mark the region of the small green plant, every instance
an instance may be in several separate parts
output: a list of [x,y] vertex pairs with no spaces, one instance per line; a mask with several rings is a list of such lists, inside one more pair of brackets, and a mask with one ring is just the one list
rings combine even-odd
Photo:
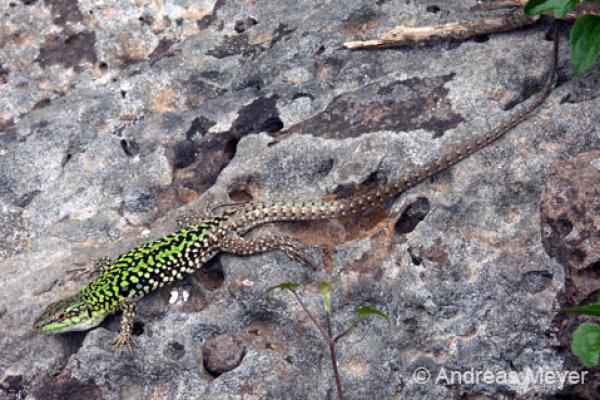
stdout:
[[[573,68],[578,75],[585,73],[596,61],[600,53],[600,17],[593,15],[583,15],[577,19],[570,32],[570,51]],[[525,6],[525,13],[530,16],[545,14],[549,13],[553,14],[555,18],[564,18],[566,14],[576,9],[580,3],[593,3],[600,4],[600,0],[590,0],[586,1],[576,0],[529,0]]]
[[[571,348],[574,355],[585,365],[590,368],[598,365],[600,352],[600,325],[593,323],[583,323],[573,332]],[[596,316],[600,316],[600,294],[595,303],[587,305],[576,306],[563,309],[563,311],[580,314]]]
[[332,335],[331,321],[332,315],[331,300],[331,296],[328,283],[323,281],[320,285],[320,289],[325,315],[325,327],[305,305],[297,291],[299,284],[292,282],[285,282],[281,284],[267,289],[267,296],[276,290],[286,290],[292,293],[294,297],[308,317],[313,323],[323,338],[329,349],[337,392],[339,400],[343,400],[344,398],[337,362],[336,345],[338,341],[353,331],[366,317],[373,316],[379,317],[385,319],[389,324],[389,319],[387,315],[376,308],[368,305],[360,307],[355,310],[356,317],[347,329],[336,335]]

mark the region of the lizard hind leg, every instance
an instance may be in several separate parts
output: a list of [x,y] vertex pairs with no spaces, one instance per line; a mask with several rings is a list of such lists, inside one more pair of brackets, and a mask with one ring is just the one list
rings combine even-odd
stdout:
[[246,239],[234,233],[230,233],[224,237],[219,249],[220,251],[237,255],[253,255],[275,250],[280,250],[293,260],[309,267],[314,268],[313,264],[303,252],[303,245],[288,236],[283,236],[267,235],[250,239]]

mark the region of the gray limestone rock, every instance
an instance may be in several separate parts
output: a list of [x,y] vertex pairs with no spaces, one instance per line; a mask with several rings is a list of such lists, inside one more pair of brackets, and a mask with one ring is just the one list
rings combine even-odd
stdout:
[[[66,271],[104,256],[111,257],[176,229],[175,217],[215,201],[307,198],[347,194],[364,184],[389,180],[440,156],[449,146],[475,137],[509,117],[542,85],[552,45],[545,37],[550,25],[544,21],[526,29],[471,40],[376,51],[341,50],[344,41],[368,38],[400,24],[417,26],[476,18],[475,0],[436,1],[225,1],[221,0],[142,2],[13,0],[0,3],[0,396],[9,399],[148,398],[281,399],[336,398],[330,362],[320,336],[289,293],[265,298],[265,289],[288,280],[301,283],[300,296],[321,319],[320,281],[332,280],[333,328],[337,332],[351,324],[355,308],[370,303],[389,315],[391,323],[371,318],[338,344],[340,375],[348,399],[541,398],[563,395],[597,396],[597,377],[578,387],[527,380],[527,370],[560,371],[581,367],[571,361],[558,311],[564,304],[566,261],[550,249],[545,235],[548,215],[539,214],[543,191],[553,167],[583,152],[600,149],[599,67],[580,78],[571,73],[566,46],[562,46],[558,85],[541,111],[493,145],[398,196],[395,200],[356,219],[280,224],[259,229],[296,236],[319,268],[307,269],[277,252],[248,257],[219,256],[197,274],[143,299],[138,306],[135,357],[114,355],[111,347],[118,330],[118,315],[91,331],[48,337],[32,333],[31,324],[47,305],[80,289],[86,282],[70,279]],[[198,352],[211,338],[235,333],[247,351],[238,366],[214,378],[206,369]],[[473,370],[516,373],[522,380],[508,382],[448,384],[440,372]],[[431,380],[423,385],[414,379],[419,368],[428,368]],[[586,180],[598,182],[600,176],[587,170]],[[577,267],[598,270],[596,264]]]

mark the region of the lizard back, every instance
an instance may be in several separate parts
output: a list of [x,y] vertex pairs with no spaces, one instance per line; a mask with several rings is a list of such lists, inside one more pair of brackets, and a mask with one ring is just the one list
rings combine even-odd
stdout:
[[96,278],[80,291],[81,298],[90,304],[94,304],[101,309],[108,310],[117,310],[122,302],[127,299],[135,300],[150,292],[182,278],[187,274],[192,273],[218,251],[214,246],[216,242],[215,232],[218,228],[221,219],[215,218],[208,218],[196,225],[189,226],[152,242],[147,243],[132,249],[121,255]]

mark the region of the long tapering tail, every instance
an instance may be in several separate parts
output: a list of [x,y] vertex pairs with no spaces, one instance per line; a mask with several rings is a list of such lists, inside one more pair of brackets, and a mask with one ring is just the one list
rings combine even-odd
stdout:
[[232,211],[233,216],[230,223],[240,232],[244,232],[264,223],[276,221],[316,220],[325,219],[355,214],[378,205],[427,178],[455,164],[493,142],[525,120],[541,106],[552,91],[558,60],[559,40],[555,24],[554,33],[554,45],[550,69],[542,89],[532,101],[516,114],[495,128],[483,135],[467,143],[457,145],[443,156],[395,180],[388,184],[355,194],[347,198],[336,200],[276,201],[252,202],[235,207]]

